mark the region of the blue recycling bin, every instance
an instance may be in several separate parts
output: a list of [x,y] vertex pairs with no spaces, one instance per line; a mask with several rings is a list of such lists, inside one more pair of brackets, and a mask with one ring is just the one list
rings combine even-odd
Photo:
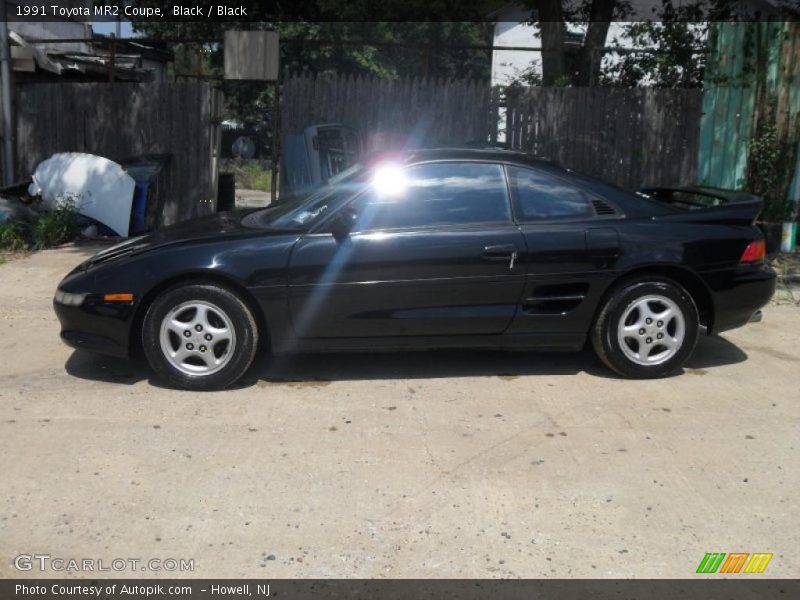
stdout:
[[170,164],[171,156],[164,154],[144,155],[129,158],[119,163],[134,180],[135,184],[133,194],[129,227],[129,236],[140,235],[150,230],[153,225],[149,224],[148,214],[152,217],[154,212],[162,210],[164,200],[163,193],[165,182],[159,183],[159,177],[163,176],[164,169]]
[[136,181],[135,186],[131,214],[131,235],[139,235],[146,232],[146,216],[149,181]]

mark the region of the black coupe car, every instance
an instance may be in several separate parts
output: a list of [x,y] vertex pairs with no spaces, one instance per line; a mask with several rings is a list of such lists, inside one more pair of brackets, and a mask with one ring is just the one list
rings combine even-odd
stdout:
[[105,250],[77,267],[59,285],[54,302],[65,342],[74,347],[125,357],[141,349],[157,374],[177,386],[190,389],[220,389],[233,384],[249,368],[261,341],[273,352],[422,349],[448,347],[579,350],[589,339],[601,360],[617,373],[634,378],[658,377],[676,371],[692,353],[702,328],[708,335],[746,324],[773,295],[776,275],[765,266],[763,237],[754,222],[763,205],[757,197],[707,188],[655,189],[633,193],[520,153],[482,149],[445,149],[410,152],[349,169],[311,197],[247,213],[223,213],[175,225]]

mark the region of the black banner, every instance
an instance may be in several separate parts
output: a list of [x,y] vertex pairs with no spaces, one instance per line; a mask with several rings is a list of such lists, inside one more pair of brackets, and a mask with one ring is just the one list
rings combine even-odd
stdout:
[[620,600],[716,600],[762,600],[800,598],[800,580],[772,580],[737,578],[732,579],[660,580],[350,580],[323,580],[253,579],[249,580],[117,579],[72,579],[0,580],[0,596],[2,600],[19,599],[42,600],[128,600],[132,599],[169,600],[226,598],[231,600],[269,598],[292,600],[342,599],[355,600],[374,600],[443,599],[474,600],[492,598],[503,600],[563,599]]
[[[182,22],[219,21],[231,23],[262,22],[318,22],[355,21],[370,22],[495,21],[503,17],[498,11],[509,3],[501,0],[492,3],[485,0],[444,0],[440,2],[409,2],[405,0],[383,0],[379,2],[331,3],[324,0],[105,0],[92,3],[74,2],[70,0],[43,0],[8,4],[7,13],[8,21],[59,21],[69,19],[75,21],[122,21]],[[671,20],[703,21],[741,21],[767,19],[767,14],[747,8],[737,0],[694,0],[691,12],[670,15]],[[613,18],[618,21],[658,20],[660,15],[654,14],[649,4],[643,9],[634,4]],[[798,14],[778,2],[769,17],[775,19],[776,12],[789,18]],[[572,11],[561,16],[565,20],[583,21],[587,18],[579,11]]]

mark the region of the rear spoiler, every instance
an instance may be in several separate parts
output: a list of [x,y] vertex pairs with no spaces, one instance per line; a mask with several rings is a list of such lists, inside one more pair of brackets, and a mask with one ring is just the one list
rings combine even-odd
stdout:
[[754,223],[764,208],[763,200],[759,197],[745,192],[702,186],[691,186],[687,187],[644,188],[640,192],[655,200],[683,210],[676,213],[657,217],[658,220],[683,222],[749,225]]

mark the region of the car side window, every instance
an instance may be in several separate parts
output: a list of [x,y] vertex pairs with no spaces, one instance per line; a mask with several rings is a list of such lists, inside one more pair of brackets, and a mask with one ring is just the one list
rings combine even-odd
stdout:
[[[510,222],[510,209],[503,168],[500,164],[443,162],[424,164],[403,168],[400,174],[394,172],[390,185],[381,185],[380,180],[351,204],[357,216],[354,230],[361,231],[447,225]],[[378,168],[375,177],[380,179],[381,173]]]
[[511,166],[507,166],[507,171],[515,212],[520,221],[533,221],[555,219],[583,218],[592,216],[593,212],[588,196],[580,189],[571,185],[559,178],[537,170]]

